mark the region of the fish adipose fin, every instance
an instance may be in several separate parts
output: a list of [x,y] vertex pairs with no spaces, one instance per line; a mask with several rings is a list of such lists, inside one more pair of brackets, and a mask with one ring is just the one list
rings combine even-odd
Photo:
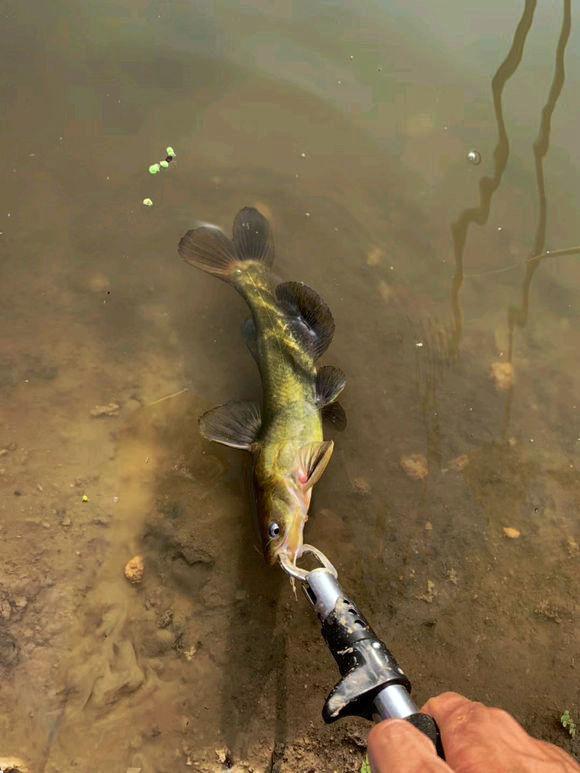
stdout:
[[339,431],[344,431],[347,425],[347,419],[346,414],[341,404],[337,402],[333,402],[323,407],[321,411],[322,418],[334,426]]
[[302,447],[298,454],[298,481],[303,485],[304,489],[308,489],[315,485],[321,477],[325,470],[330,460],[333,450],[334,445],[333,441],[323,441],[310,443]]
[[204,226],[188,231],[179,242],[178,253],[187,262],[194,266],[228,281],[240,261],[258,261],[270,266],[274,258],[274,244],[269,224],[265,217],[255,209],[246,207],[237,214],[233,227],[233,240],[229,239],[218,227]]
[[261,411],[259,406],[251,401],[233,401],[210,410],[201,416],[199,423],[201,433],[205,438],[231,447],[249,450],[255,442],[261,427]]
[[242,326],[242,334],[247,347],[256,362],[258,362],[259,357],[258,352],[257,333],[255,324],[253,319],[251,318],[246,319]]
[[322,408],[334,402],[343,390],[346,384],[346,378],[343,372],[339,368],[332,366],[324,366],[318,369],[316,380],[316,399],[318,406]]
[[329,308],[316,292],[305,284],[297,282],[289,282],[279,285],[276,289],[276,296],[281,306],[290,318],[293,331],[299,339],[315,359],[321,356],[331,343],[335,328],[335,324]]

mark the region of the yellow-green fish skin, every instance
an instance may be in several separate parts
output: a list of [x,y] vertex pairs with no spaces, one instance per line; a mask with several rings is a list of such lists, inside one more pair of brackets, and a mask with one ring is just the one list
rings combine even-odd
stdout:
[[[304,492],[299,479],[303,471],[297,468],[298,453],[306,444],[323,441],[322,419],[316,400],[316,368],[313,356],[294,333],[289,317],[280,306],[272,290],[268,268],[261,262],[245,261],[240,269],[235,283],[251,310],[256,330],[258,360],[263,388],[262,426],[255,453],[254,475],[258,502],[258,511],[267,559],[274,561],[286,538],[288,551],[292,561],[302,544],[302,529],[307,518],[310,490]],[[271,540],[267,527],[273,522],[279,523],[282,531],[280,540]]]

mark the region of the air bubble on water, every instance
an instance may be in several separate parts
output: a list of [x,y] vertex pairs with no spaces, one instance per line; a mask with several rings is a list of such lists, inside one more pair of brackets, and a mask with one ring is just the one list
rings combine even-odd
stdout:
[[349,58],[351,61],[354,60],[354,55],[349,55]]
[[301,155],[302,158],[306,158],[306,153],[304,152],[302,152]]
[[467,159],[471,164],[475,165],[479,165],[481,162],[481,155],[478,150],[472,149],[467,154]]
[[305,216],[308,217],[312,216],[311,215],[311,213],[309,212],[305,212]]

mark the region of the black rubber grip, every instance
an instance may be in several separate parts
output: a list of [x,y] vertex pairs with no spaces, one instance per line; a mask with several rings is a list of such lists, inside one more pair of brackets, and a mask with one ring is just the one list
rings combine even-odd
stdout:
[[444,760],[445,758],[440,732],[437,724],[433,717],[427,714],[421,713],[416,713],[406,717],[406,720],[423,733],[431,740],[435,747],[439,757]]

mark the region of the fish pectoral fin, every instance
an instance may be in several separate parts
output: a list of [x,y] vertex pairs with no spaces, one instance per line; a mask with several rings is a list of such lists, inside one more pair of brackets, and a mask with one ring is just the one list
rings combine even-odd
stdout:
[[318,369],[316,380],[316,398],[318,406],[322,408],[334,402],[343,390],[346,384],[346,378],[343,372],[339,368],[332,366],[324,366]]
[[342,431],[346,428],[347,422],[346,414],[341,404],[336,401],[322,407],[321,413],[323,420],[327,421],[335,427],[338,431]]
[[298,454],[298,471],[297,475],[299,482],[303,485],[304,489],[309,489],[320,479],[326,468],[330,460],[333,450],[334,445],[333,441],[323,441],[310,443],[302,447]]
[[248,349],[257,363],[259,359],[258,350],[257,333],[255,324],[253,318],[246,319],[242,326],[242,334]]
[[232,401],[208,411],[199,418],[199,425],[202,436],[211,441],[217,442],[231,447],[250,450],[251,446],[255,443],[261,427],[261,409],[254,401]]
[[334,333],[335,325],[331,312],[327,305],[317,293],[311,287],[299,282],[286,282],[276,287],[276,297],[281,307],[288,317],[294,334],[315,360],[321,356],[330,344]]

